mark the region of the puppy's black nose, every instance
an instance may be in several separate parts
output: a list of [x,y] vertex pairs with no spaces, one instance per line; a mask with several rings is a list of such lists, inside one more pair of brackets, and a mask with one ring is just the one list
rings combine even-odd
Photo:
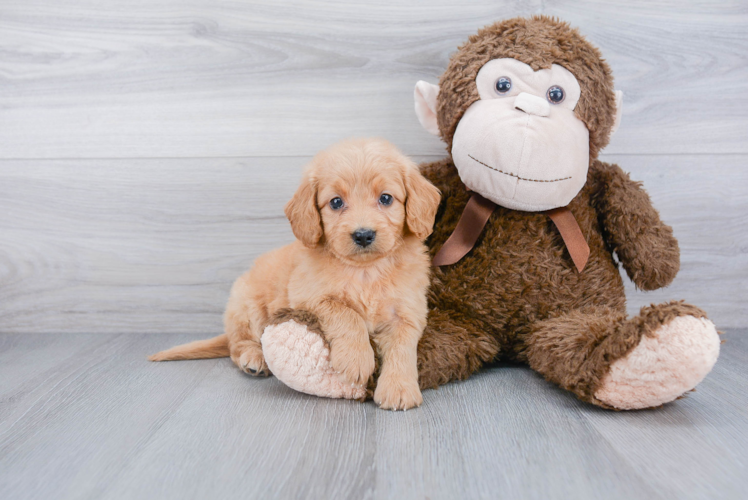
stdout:
[[356,245],[364,248],[372,244],[375,239],[376,235],[376,231],[369,229],[359,229],[352,233],[351,236]]

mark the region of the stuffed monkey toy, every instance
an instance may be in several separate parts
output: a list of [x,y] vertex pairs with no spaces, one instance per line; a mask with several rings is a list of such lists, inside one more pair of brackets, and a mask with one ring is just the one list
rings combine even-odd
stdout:
[[[639,289],[654,290],[671,284],[679,268],[679,248],[671,228],[662,222],[645,191],[616,165],[599,162],[598,155],[620,122],[622,94],[614,91],[612,73],[598,50],[567,24],[545,16],[505,20],[482,29],[457,50],[437,86],[419,81],[415,88],[416,112],[423,127],[445,140],[449,157],[421,167],[425,176],[441,190],[443,197],[429,245],[435,263],[429,297],[430,316],[417,350],[420,388],[433,388],[457,379],[465,379],[490,361],[507,360],[526,363],[545,378],[587,402],[606,408],[635,409],[654,407],[670,402],[694,388],[709,373],[719,354],[718,332],[701,309],[679,301],[643,307],[639,315],[628,319],[619,264]],[[266,330],[262,340],[267,362],[276,376],[296,390],[333,397],[364,398],[364,390],[339,384],[326,364],[326,352],[314,319],[302,311],[287,311]]]

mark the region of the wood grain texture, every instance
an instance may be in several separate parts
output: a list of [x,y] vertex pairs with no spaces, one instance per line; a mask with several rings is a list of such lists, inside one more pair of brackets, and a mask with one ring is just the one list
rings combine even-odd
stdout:
[[[281,209],[296,187],[305,158],[0,161],[0,332],[103,332],[107,333],[180,332],[221,332],[221,317],[231,283],[261,254],[294,239]],[[649,303],[683,298],[705,309],[720,327],[738,327],[748,323],[748,214],[748,173],[745,155],[712,156],[607,156],[605,160],[618,163],[646,186],[665,221],[673,226],[681,246],[682,270],[671,287],[652,293],[636,292],[627,277],[631,313]]]
[[[467,381],[424,392],[424,407],[403,413],[380,411],[371,403],[321,399],[294,392],[273,379],[255,379],[241,374],[227,359],[149,364],[144,355],[172,344],[198,338],[194,335],[130,335],[98,334],[18,335],[0,334],[3,360],[17,358],[15,366],[0,362],[0,380],[16,377],[12,387],[0,385],[0,497],[13,499],[238,498],[543,498],[612,499],[699,498],[742,499],[748,485],[748,399],[743,389],[748,382],[748,330],[727,333],[721,357],[712,374],[686,398],[651,411],[611,412],[584,404],[545,381],[525,367],[500,365],[486,370]],[[62,338],[68,347],[64,359],[52,360]],[[19,374],[18,367],[31,362],[38,369]]]
[[[679,483],[678,493],[664,497],[721,498],[744,498],[748,489],[748,452],[745,447],[748,417],[748,395],[745,390],[748,380],[748,331],[738,329],[724,334],[719,359],[712,372],[688,397],[658,409],[638,413],[591,411],[586,415],[595,431],[613,447],[622,459],[632,464],[633,470],[658,492],[668,491],[675,477]],[[688,472],[681,467],[681,463],[689,463]],[[666,421],[669,425],[661,426],[656,423]]]
[[641,306],[672,300],[685,300],[704,309],[720,327],[743,327],[748,319],[748,312],[744,306],[748,301],[748,168],[748,157],[737,155],[679,157],[651,156],[612,156],[604,156],[605,161],[617,163],[636,180],[642,181],[665,222],[672,226],[679,242],[681,254],[681,269],[674,282],[668,287],[652,292],[638,292],[623,272],[627,293],[629,314],[636,314]]
[[601,48],[625,94],[623,123],[607,152],[621,154],[748,153],[748,101],[744,96],[748,74],[748,4],[741,1],[632,0],[627,2],[482,0],[458,5],[450,0],[354,2],[333,1],[201,0],[100,1],[6,0],[0,6],[0,158],[104,158],[268,156],[311,155],[322,147],[349,135],[380,135],[392,140],[410,154],[442,154],[443,144],[420,128],[413,110],[412,91],[417,79],[436,82],[457,46],[480,27],[502,18],[539,13],[556,15],[571,22]]
[[0,244],[0,331],[166,332],[221,331],[221,316],[231,283],[260,254],[294,239],[281,208],[294,192],[305,159],[264,159],[240,160],[162,160],[22,162],[0,163],[0,231],[4,234]]

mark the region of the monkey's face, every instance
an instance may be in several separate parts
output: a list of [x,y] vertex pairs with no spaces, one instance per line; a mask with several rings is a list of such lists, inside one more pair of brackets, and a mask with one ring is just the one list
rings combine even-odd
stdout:
[[580,87],[574,75],[564,68],[555,64],[549,69],[533,71],[531,67],[517,60],[504,58],[491,60],[481,68],[475,80],[480,98],[467,109],[456,128],[452,145],[452,157],[463,181],[468,188],[507,208],[529,211],[540,211],[565,206],[572,200],[585,184],[589,161],[589,133],[585,125],[573,112],[580,97]]
[[515,18],[497,22],[480,30],[458,49],[441,78],[441,87],[419,80],[415,89],[415,110],[419,120],[426,130],[441,137],[448,145],[454,163],[467,187],[500,205],[517,210],[539,211],[566,206],[584,186],[589,165],[606,145],[620,123],[622,92],[613,90],[612,75],[600,52],[565,22],[541,15],[530,18]]

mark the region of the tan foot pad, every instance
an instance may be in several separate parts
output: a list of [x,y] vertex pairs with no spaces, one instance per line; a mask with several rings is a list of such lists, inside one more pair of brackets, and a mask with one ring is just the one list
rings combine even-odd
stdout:
[[656,329],[653,336],[643,336],[639,345],[625,357],[615,362],[603,381],[603,385],[595,394],[596,398],[606,404],[619,409],[638,409],[655,407],[674,400],[695,387],[710,371],[718,358],[720,342],[714,323],[706,319],[689,316],[680,316]]
[[320,335],[309,331],[305,325],[290,320],[284,323],[267,326],[261,338],[263,353],[267,364],[274,376],[289,387],[297,391],[318,396],[332,398],[362,399],[366,393],[366,387],[343,382],[330,366],[329,360],[330,352]]

